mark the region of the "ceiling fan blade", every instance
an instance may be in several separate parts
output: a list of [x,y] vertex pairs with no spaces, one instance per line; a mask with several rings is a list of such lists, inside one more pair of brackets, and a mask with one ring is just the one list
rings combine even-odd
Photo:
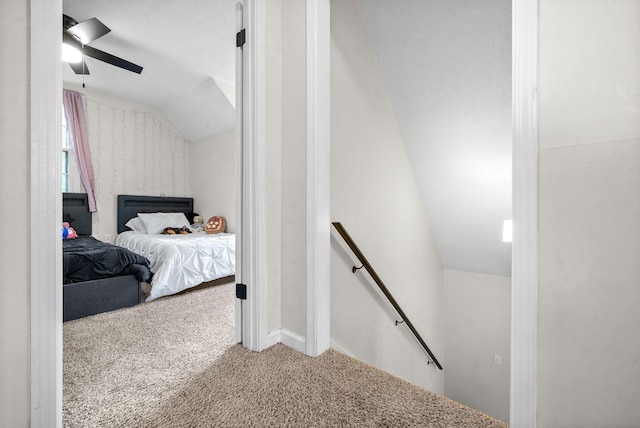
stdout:
[[94,48],[89,46],[83,46],[81,50],[83,54],[115,66],[138,74],[142,73],[143,67],[140,66],[128,61],[105,52]]
[[76,37],[83,44],[87,44],[109,33],[111,30],[99,20],[95,17],[79,23],[68,28],[66,31]]
[[69,63],[70,66],[75,73],[75,74],[82,75],[88,75],[90,74],[87,66],[85,61],[84,60],[78,63]]

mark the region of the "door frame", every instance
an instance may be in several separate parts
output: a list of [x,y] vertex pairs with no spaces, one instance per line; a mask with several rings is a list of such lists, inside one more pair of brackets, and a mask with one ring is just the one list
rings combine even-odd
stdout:
[[306,103],[307,150],[306,179],[307,216],[306,225],[306,261],[307,265],[306,288],[306,330],[305,353],[310,356],[318,356],[330,348],[330,195],[330,181],[331,177],[330,158],[330,0],[306,0],[306,74],[307,84]]
[[[31,427],[62,427],[62,247],[57,230],[62,213],[61,198],[61,175],[59,157],[61,142],[60,126],[62,111],[62,65],[60,56],[62,0],[29,0],[30,68],[29,84],[30,112],[30,240],[30,347],[29,410]],[[242,335],[247,341],[244,345],[253,350],[264,349],[266,338],[266,251],[260,247],[264,245],[264,176],[265,161],[247,164],[259,167],[257,171],[249,168],[248,178],[243,182],[251,191],[243,195],[243,219],[249,226],[244,228],[240,247],[247,246],[241,253],[250,256],[243,260],[242,266],[251,285],[248,290],[249,302],[242,312]],[[243,81],[247,88],[243,96],[247,107],[243,109],[243,134],[250,136],[253,146],[249,153],[249,161],[264,160],[264,35],[264,0],[246,0],[245,15],[247,25],[253,25],[254,48],[249,49]]]
[[[537,204],[538,156],[537,76],[538,58],[538,0],[512,0],[512,115],[513,127],[512,160],[513,176],[512,180],[514,232],[512,248],[511,352],[510,395],[510,426],[534,428],[536,424],[537,369],[538,233],[537,226],[538,208]],[[319,69],[316,55],[323,55],[324,49],[330,50],[330,36],[329,0],[307,0],[307,62],[308,156],[312,156],[321,142],[313,132],[319,131],[313,115],[324,108],[323,93],[329,93],[329,67]],[[310,339],[321,340],[328,326],[322,317],[329,313],[328,291],[318,290],[318,283],[313,279],[314,271],[324,264],[320,251],[315,251],[312,247],[320,235],[307,237],[308,258],[307,303],[307,355],[318,355],[319,343],[309,344]],[[315,164],[308,157],[307,172],[308,186],[319,186],[315,188],[308,187],[308,230],[328,212],[328,205],[323,205],[314,200],[314,192],[326,182],[330,182],[330,167]],[[327,155],[329,150],[321,148],[320,156]],[[324,92],[313,91],[319,87],[324,87]],[[324,123],[329,130],[328,119]]]
[[29,30],[31,50],[29,55],[30,69],[29,109],[30,113],[30,210],[29,215],[30,253],[30,350],[29,354],[30,376],[30,427],[50,427],[53,420],[56,427],[62,427],[62,247],[59,230],[62,215],[60,153],[61,143],[62,85],[61,42],[62,20],[62,0],[30,0]]
[[266,103],[265,24],[266,2],[262,0],[243,0],[240,4],[243,28],[245,28],[245,43],[238,54],[242,57],[236,62],[241,64],[242,86],[236,90],[239,97],[236,101],[238,134],[236,140],[237,187],[240,191],[237,200],[237,240],[241,245],[236,247],[236,282],[246,285],[246,299],[240,303],[242,320],[241,333],[243,346],[253,351],[261,351],[267,347],[267,295],[266,194]]
[[510,427],[534,428],[536,424],[537,371],[538,265],[538,201],[538,114],[537,110],[538,26],[538,0],[512,0],[512,57],[513,95],[512,106],[513,128],[513,208],[514,232],[512,248],[511,352],[510,405]]

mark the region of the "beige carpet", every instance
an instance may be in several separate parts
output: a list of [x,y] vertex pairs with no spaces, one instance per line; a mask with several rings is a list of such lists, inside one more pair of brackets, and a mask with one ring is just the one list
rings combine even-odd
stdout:
[[157,301],[124,310],[69,322],[64,324],[64,427],[77,427],[286,427],[504,427],[508,425],[439,395],[424,390],[337,352],[331,350],[317,358],[309,358],[282,345],[277,345],[261,353],[252,353],[233,343],[233,285],[229,284]]

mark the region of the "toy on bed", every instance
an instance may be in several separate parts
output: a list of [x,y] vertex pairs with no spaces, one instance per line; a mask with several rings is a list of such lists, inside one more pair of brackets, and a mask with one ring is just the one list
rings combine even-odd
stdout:
[[205,224],[204,231],[208,234],[215,234],[224,232],[226,229],[226,222],[224,217],[218,216],[213,216],[208,220],[206,226]]
[[78,237],[78,235],[76,231],[70,226],[68,222],[63,222],[62,225],[62,239],[74,239]]
[[201,215],[197,215],[193,217],[192,223],[190,227],[192,232],[200,232],[204,231],[204,219]]
[[187,234],[192,233],[190,229],[186,226],[184,226],[180,228],[174,227],[168,227],[164,228],[161,234],[168,235],[183,234]]

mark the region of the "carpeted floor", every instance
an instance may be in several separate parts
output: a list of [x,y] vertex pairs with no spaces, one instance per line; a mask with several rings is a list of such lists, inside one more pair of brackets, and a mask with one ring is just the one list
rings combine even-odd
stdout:
[[64,324],[64,385],[63,406],[65,427],[266,427],[478,427],[503,428],[507,425],[437,394],[424,390],[331,349],[316,359],[307,357],[282,345],[277,345],[260,353],[251,352],[234,343],[233,283],[157,301],[127,309],[69,322]]

